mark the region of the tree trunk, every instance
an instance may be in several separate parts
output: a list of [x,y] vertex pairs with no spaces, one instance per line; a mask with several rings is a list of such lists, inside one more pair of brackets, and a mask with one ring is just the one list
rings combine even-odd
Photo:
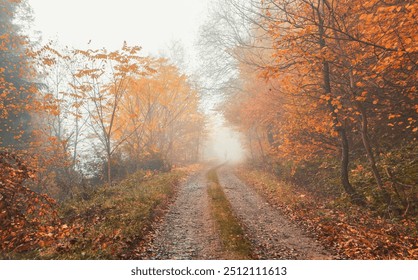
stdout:
[[248,134],[249,145],[251,157],[253,163],[255,162],[255,158],[254,156],[252,140],[251,132],[249,129]]
[[[342,124],[340,122],[335,108],[330,99],[328,102],[328,107],[330,111],[331,115],[333,119],[333,126],[334,130],[338,132],[340,138],[341,144],[341,168],[340,172],[341,176],[341,182],[344,189],[346,193],[347,193],[352,197],[356,195],[356,191],[352,186],[349,180],[349,174],[348,170],[349,164],[349,144],[346,131]],[[331,94],[330,69],[329,62],[323,60],[323,87],[326,94]]]
[[[365,149],[372,171],[374,177],[379,188],[383,190],[383,185],[381,177],[376,165],[376,161],[374,155],[373,150],[371,146],[370,141],[368,134],[368,119],[366,111],[360,101],[356,101],[356,105],[361,113],[361,134],[363,145]],[[356,93],[354,79],[352,71],[350,69],[350,88],[355,99]]]
[[108,176],[106,177],[108,177],[107,180],[109,185],[111,185],[111,165],[110,158],[108,158],[107,169]]
[[111,172],[111,157],[110,144],[108,144],[106,149],[107,155],[107,181],[110,186],[112,181]]
[[[340,138],[341,144],[341,164],[340,177],[342,185],[346,193],[350,195],[353,201],[357,203],[359,201],[359,197],[349,181],[349,174],[348,170],[349,164],[349,145],[346,131],[342,123],[339,122],[337,111],[335,107],[332,103],[332,99],[328,99],[328,107],[333,120],[333,124],[334,130],[338,132]],[[325,35],[324,22],[323,16],[324,12],[321,12],[321,7],[323,10],[323,1],[320,6],[316,7],[312,6],[316,11],[318,18],[319,45],[321,49],[326,47]],[[327,95],[331,95],[330,63],[325,59],[323,59],[322,64],[322,78],[324,93]]]
[[345,129],[341,128],[339,129],[339,133],[341,140],[341,157],[341,181],[345,191],[350,195],[352,196],[356,195],[356,191],[355,190],[352,186],[349,180],[349,175],[348,171],[349,163],[349,145]]
[[[363,105],[360,101],[356,101],[356,105],[360,111],[361,117],[361,129],[360,129],[362,140],[363,146],[365,150],[370,166],[378,188],[382,191],[383,197],[386,203],[390,205],[390,196],[387,191],[383,187],[382,178],[376,164],[374,153],[372,148],[368,134],[368,118],[366,110]],[[356,94],[354,79],[352,71],[350,69],[350,88],[355,99]]]
[[379,172],[376,165],[376,161],[374,155],[370,142],[370,140],[368,136],[368,121],[366,113],[364,108],[363,108],[360,103],[361,121],[361,133],[363,145],[365,149],[374,177],[379,188],[383,190],[383,185],[380,173]]
[[261,158],[263,166],[266,164],[266,159],[263,147],[260,136],[259,135],[257,131],[256,130],[256,134],[259,147],[261,155]]

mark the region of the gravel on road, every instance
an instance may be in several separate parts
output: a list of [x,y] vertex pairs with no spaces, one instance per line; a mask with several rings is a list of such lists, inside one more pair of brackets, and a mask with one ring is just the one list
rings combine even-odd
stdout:
[[153,240],[146,251],[148,252],[147,259],[178,259],[182,260],[197,259],[203,260],[218,259],[223,259],[221,244],[217,232],[216,227],[210,214],[209,201],[207,190],[206,170],[202,170],[189,177],[187,181],[181,184],[176,201],[170,207],[162,223],[156,227]]

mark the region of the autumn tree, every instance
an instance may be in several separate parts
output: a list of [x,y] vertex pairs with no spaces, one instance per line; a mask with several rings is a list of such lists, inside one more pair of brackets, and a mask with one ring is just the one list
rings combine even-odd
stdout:
[[[55,169],[56,179],[61,181],[60,186],[65,189],[66,184],[63,180],[67,177],[81,176],[80,172],[90,172],[79,163],[82,157],[88,156],[93,165],[102,159],[107,168],[102,175],[106,175],[109,183],[109,174],[123,176],[140,168],[166,167],[171,163],[197,160],[203,124],[203,117],[198,109],[199,97],[195,88],[191,85],[187,76],[180,73],[179,69],[166,60],[139,56],[140,48],[124,45],[122,50],[109,53],[105,50],[85,50],[60,49],[48,44],[36,52],[40,69],[44,69],[45,86],[42,90],[42,98],[39,103],[45,113],[39,123],[44,123],[40,132],[54,148],[56,156],[61,155],[59,162],[66,165],[59,167],[45,162],[44,166]],[[79,151],[79,141],[83,140],[84,151]],[[90,147],[88,152],[85,147]]]
[[31,126],[30,122],[31,118],[31,101],[37,89],[33,79],[34,75],[34,70],[31,66],[30,58],[26,54],[29,47],[29,41],[22,33],[21,27],[18,23],[18,14],[23,14],[27,13],[27,9],[25,1],[7,1],[0,1],[0,147],[17,148],[21,149],[26,146],[31,135]]
[[176,66],[170,64],[164,59],[153,60],[152,67],[155,71],[152,75],[130,80],[127,91],[121,102],[121,108],[116,122],[127,124],[118,134],[118,139],[126,139],[123,148],[127,156],[137,165],[147,158],[160,156],[162,161],[158,165],[165,164],[169,162],[177,162],[185,155],[192,155],[196,160],[196,152],[200,143],[199,136],[203,126],[203,117],[198,110],[198,97],[197,92],[189,83],[187,76],[181,74]]
[[[35,52],[38,69],[42,75],[43,86],[40,89],[39,107],[43,109],[35,119],[38,129],[38,138],[42,138],[43,142],[49,143],[49,148],[52,160],[51,164],[42,164],[44,169],[48,167],[50,173],[56,173],[55,178],[56,184],[59,185],[59,192],[61,197],[67,197],[74,186],[80,183],[82,179],[82,169],[80,163],[80,143],[85,139],[84,135],[88,119],[83,106],[85,102],[82,95],[77,89],[77,80],[75,75],[81,66],[81,63],[69,48],[60,48],[56,42],[50,42]],[[44,154],[48,154],[45,150]]]
[[[380,93],[390,90],[394,84],[399,84],[398,90],[407,84],[402,80],[414,77],[413,71],[414,57],[413,50],[410,46],[414,39],[407,28],[396,28],[396,26],[416,27],[416,22],[409,14],[414,10],[413,5],[406,3],[374,1],[362,2],[296,1],[271,1],[274,13],[267,13],[267,17],[275,13],[274,20],[295,28],[289,37],[289,30],[282,32],[286,29],[270,25],[277,39],[277,49],[286,50],[286,46],[282,43],[288,39],[298,43],[291,52],[295,53],[300,48],[299,55],[309,61],[314,62],[323,59],[321,68],[323,81],[322,86],[326,94],[322,96],[327,102],[334,124],[335,130],[339,132],[343,145],[343,169],[342,175],[344,188],[349,191],[348,170],[348,143],[346,135],[350,129],[357,130],[353,126],[358,126],[361,136],[361,140],[377,185],[384,192],[382,179],[376,163],[375,155],[369,136],[369,114],[377,117],[375,124],[383,128],[387,125],[396,126],[393,124],[387,124],[384,118],[377,116],[387,110],[394,111],[399,111],[401,107],[395,108],[391,104],[400,104],[408,119],[398,122],[397,126],[408,127],[413,135],[415,114],[413,107],[416,99],[409,93],[402,93],[396,97]],[[411,71],[396,77],[394,81],[388,82],[390,73],[403,73],[394,63],[402,59]],[[286,55],[281,55],[280,59],[286,62]],[[305,16],[300,17],[305,8],[307,12]],[[392,61],[389,66],[381,61]],[[396,138],[401,140],[400,134],[396,132]],[[319,48],[315,49],[315,40]],[[396,15],[399,11],[403,16]]]
[[[416,8],[414,1],[334,1],[318,0],[250,1],[245,3],[234,0],[228,0],[229,6],[219,19],[226,27],[214,42],[223,45],[232,58],[239,62],[240,81],[234,95],[229,99],[232,104],[227,109],[228,118],[239,125],[248,139],[250,150],[253,157],[258,153],[263,162],[272,157],[299,162],[313,162],[332,155],[337,156],[339,151],[341,184],[346,192],[357,198],[356,192],[350,181],[351,160],[355,160],[360,169],[364,157],[380,194],[389,206],[393,200],[387,194],[388,183],[392,181],[391,169],[386,158],[399,147],[412,147],[416,139],[416,89],[415,84],[416,78],[416,32],[412,31],[417,23],[413,15]],[[246,25],[247,33],[241,31],[231,14],[240,18]]]
[[39,88],[43,87],[39,81],[40,75],[35,65],[36,61],[30,40],[24,35],[20,24],[24,24],[24,17],[30,13],[26,1],[14,0],[0,1],[0,245],[0,250],[3,258],[7,258],[11,255],[32,250],[52,239],[53,233],[58,231],[60,222],[57,214],[55,201],[48,196],[34,191],[34,186],[38,177],[39,158],[45,150],[39,148],[41,142],[49,148],[48,141],[44,142],[37,137],[41,124],[37,122],[41,114],[45,113]]
[[42,100],[39,90],[42,86],[38,69],[36,65],[35,53],[30,41],[23,33],[19,24],[24,24],[26,19],[30,12],[28,7],[25,1],[1,1],[0,11],[1,15],[0,26],[1,33],[0,58],[0,147],[7,152],[13,153],[16,156],[20,156],[26,167],[38,171],[38,167],[46,166],[41,159],[47,149],[52,148],[47,143],[47,139],[41,139],[38,137],[42,128],[42,124],[38,122],[40,115],[45,113],[45,107],[41,106]]
[[126,137],[115,139],[115,133],[123,129],[126,123],[117,123],[118,113],[121,107],[121,101],[127,90],[130,80],[143,75],[146,75],[153,71],[149,66],[148,59],[140,56],[139,57],[140,47],[130,47],[125,43],[121,50],[110,52],[106,50],[74,50],[75,55],[81,56],[81,60],[85,62],[85,66],[77,71],[73,76],[78,80],[71,86],[81,93],[86,101],[85,108],[88,113],[90,128],[99,141],[103,148],[106,156],[107,168],[107,180],[110,185],[112,179],[111,172],[112,156],[122,143],[126,142]]

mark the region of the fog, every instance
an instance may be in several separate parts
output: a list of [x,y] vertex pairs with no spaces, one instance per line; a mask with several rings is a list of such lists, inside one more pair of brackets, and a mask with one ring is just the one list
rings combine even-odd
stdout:
[[36,31],[42,32],[43,41],[58,40],[61,44],[79,48],[106,48],[111,51],[120,48],[125,40],[130,45],[138,45],[143,47],[145,53],[155,55],[170,46],[172,41],[179,41],[183,42],[188,52],[193,52],[193,45],[202,20],[206,18],[207,6],[210,0],[183,0],[179,1],[165,0],[154,1],[144,0],[108,0],[104,1],[98,0],[27,0],[34,12],[34,20],[32,28]]
[[246,158],[246,152],[243,146],[241,141],[241,137],[240,133],[226,125],[224,121],[222,116],[218,115],[213,117],[208,125],[208,130],[209,134],[204,147],[204,152],[203,159],[209,161],[215,161],[219,163],[225,163],[223,162],[234,163],[238,163],[242,161]]
[[[41,32],[42,36],[42,41],[57,40],[60,45],[66,45],[78,48],[99,48],[104,47],[111,50],[120,48],[125,39],[130,45],[135,44],[142,46],[145,54],[169,53],[174,52],[174,59],[168,55],[173,62],[180,57],[186,65],[178,65],[183,72],[195,74],[195,68],[200,69],[204,68],[206,62],[201,63],[202,58],[196,47],[196,41],[200,31],[200,27],[208,15],[208,6],[213,0],[202,0],[198,1],[190,0],[177,1],[163,0],[155,3],[143,0],[102,1],[96,0],[85,1],[79,0],[74,1],[64,0],[60,1],[52,0],[28,0],[34,11],[34,21],[32,33]],[[228,126],[220,113],[212,111],[216,106],[212,102],[219,103],[219,97],[211,101],[213,93],[205,92],[202,96],[202,109],[210,120],[207,128],[208,136],[204,143],[201,157],[205,160],[215,160],[219,162],[239,162],[246,158],[246,153],[243,147],[240,134]],[[179,48],[173,48],[173,42],[180,42]],[[76,13],[77,21],[70,20]],[[213,87],[214,80],[207,82]],[[177,53],[179,49],[184,53]]]

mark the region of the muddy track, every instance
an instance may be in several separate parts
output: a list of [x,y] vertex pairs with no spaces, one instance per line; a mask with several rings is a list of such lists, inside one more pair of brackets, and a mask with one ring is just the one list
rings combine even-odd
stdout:
[[144,258],[151,259],[178,259],[182,260],[197,259],[205,260],[214,259],[222,259],[222,250],[216,228],[210,214],[209,201],[207,190],[206,170],[191,175],[186,182],[181,185],[176,200],[171,206],[162,223],[156,227],[153,240],[147,249],[148,255]]
[[304,234],[302,230],[282,215],[279,210],[274,208],[267,203],[265,199],[258,194],[254,189],[245,184],[233,174],[230,168],[224,167],[218,170],[218,177],[226,195],[232,206],[233,210],[242,223],[247,235],[252,244],[254,253],[259,259],[289,259],[293,260],[302,259],[334,259],[333,255],[322,247],[317,241]]

